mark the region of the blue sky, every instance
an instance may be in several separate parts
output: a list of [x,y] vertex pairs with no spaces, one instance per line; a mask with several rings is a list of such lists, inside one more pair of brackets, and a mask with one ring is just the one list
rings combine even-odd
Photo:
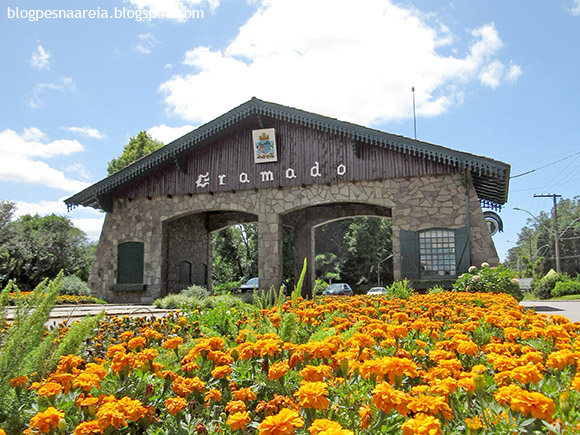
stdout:
[[[578,135],[580,111],[580,0],[523,1],[487,0],[437,2],[427,1],[366,0],[357,2],[338,0],[63,0],[45,1],[5,0],[0,10],[0,57],[0,198],[17,202],[19,213],[65,214],[96,240],[104,215],[89,209],[78,209],[68,214],[62,200],[105,176],[108,161],[119,155],[130,137],[144,130],[167,143],[254,96],[413,138],[412,87],[416,88],[418,139],[510,163],[513,175],[537,169],[510,182],[509,201],[501,212],[505,231],[493,237],[502,260],[529,216],[512,208],[520,207],[534,214],[551,210],[551,199],[534,199],[533,194],[558,193],[569,199],[580,193],[580,146]],[[38,18],[61,10],[84,14],[84,18]]]

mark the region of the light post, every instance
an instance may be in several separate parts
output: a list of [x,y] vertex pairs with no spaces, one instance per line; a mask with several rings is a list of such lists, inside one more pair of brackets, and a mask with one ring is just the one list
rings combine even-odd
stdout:
[[[560,264],[560,252],[559,237],[557,231],[557,216],[554,210],[554,227],[553,229],[555,250],[556,268],[556,273],[560,273],[561,269]],[[537,217],[527,210],[517,207],[513,207],[514,210],[522,211],[528,214],[539,224],[542,224]]]
[[393,257],[393,254],[390,254],[390,255],[383,259],[378,262],[377,272],[378,278],[378,284],[379,288],[381,286],[380,275],[380,267],[381,263]]

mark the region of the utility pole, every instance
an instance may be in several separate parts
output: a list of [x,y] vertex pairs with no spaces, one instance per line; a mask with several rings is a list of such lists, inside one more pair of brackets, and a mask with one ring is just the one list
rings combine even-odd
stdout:
[[553,214],[554,228],[553,228],[555,240],[555,246],[556,268],[556,272],[559,273],[561,272],[560,255],[560,250],[559,237],[557,229],[557,198],[559,198],[563,195],[553,194],[534,194],[534,198],[542,198],[551,197],[553,200]]

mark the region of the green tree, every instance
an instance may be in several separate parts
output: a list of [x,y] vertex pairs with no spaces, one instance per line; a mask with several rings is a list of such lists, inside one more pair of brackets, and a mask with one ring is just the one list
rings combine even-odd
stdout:
[[85,281],[88,277],[94,254],[94,244],[89,243],[85,233],[74,226],[70,219],[52,214],[47,216],[32,215],[25,215],[6,224],[1,231],[3,235],[0,244],[0,284],[4,285],[10,280],[15,281],[22,290],[29,290],[34,288],[46,278],[54,279],[62,269],[66,275],[76,275]]
[[107,171],[109,176],[147,155],[163,147],[164,145],[161,141],[154,139],[145,131],[140,131],[137,136],[133,136],[125,146],[122,154],[120,157],[112,159],[108,164]]
[[[521,276],[538,278],[543,276],[551,269],[556,269],[555,258],[554,233],[554,226],[551,212],[542,211],[535,219],[529,218],[526,225],[521,229],[516,246],[508,251],[508,255],[505,264],[514,270],[518,270]],[[558,222],[557,231],[560,242],[561,270],[571,275],[576,275],[580,273],[580,196],[570,199],[562,199],[557,204]]]

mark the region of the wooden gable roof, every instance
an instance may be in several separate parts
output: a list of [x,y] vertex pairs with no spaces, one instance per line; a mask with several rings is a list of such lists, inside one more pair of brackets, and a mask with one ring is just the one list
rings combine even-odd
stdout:
[[78,205],[83,205],[110,211],[112,196],[169,167],[176,168],[185,173],[191,164],[191,155],[201,151],[211,144],[239,129],[247,129],[248,125],[259,126],[268,121],[283,123],[340,137],[356,146],[388,150],[397,154],[407,155],[413,160],[422,159],[431,165],[442,166],[457,171],[470,170],[477,195],[484,205],[493,208],[500,208],[507,200],[510,166],[495,160],[396,135],[300,110],[252,98],[251,100],[237,107],[121,170],[65,200],[69,209]]

